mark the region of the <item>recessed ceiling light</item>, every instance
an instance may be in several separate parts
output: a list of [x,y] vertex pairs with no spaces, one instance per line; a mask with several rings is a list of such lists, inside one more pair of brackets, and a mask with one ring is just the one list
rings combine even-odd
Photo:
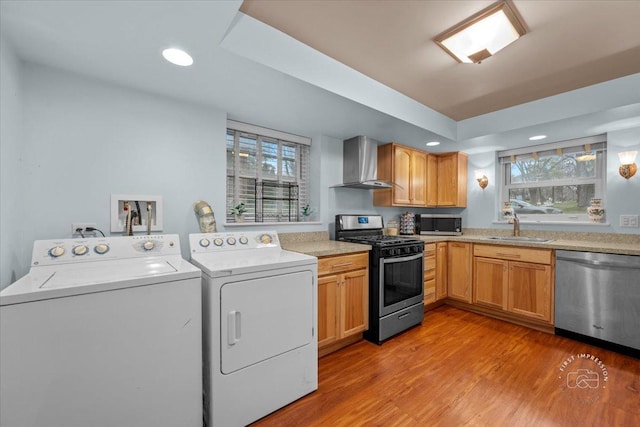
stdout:
[[480,63],[513,42],[526,33],[526,28],[511,2],[502,0],[479,12],[442,33],[435,38],[436,43],[459,62],[470,63]]
[[432,142],[427,142],[426,145],[429,146],[436,146],[440,144],[440,142],[436,141],[430,141]]
[[529,138],[529,140],[534,141],[545,139],[548,136],[544,135],[537,135]]
[[176,65],[183,66],[189,66],[193,64],[193,60],[191,56],[183,50],[175,48],[168,48],[163,50],[162,54],[165,59],[170,62]]

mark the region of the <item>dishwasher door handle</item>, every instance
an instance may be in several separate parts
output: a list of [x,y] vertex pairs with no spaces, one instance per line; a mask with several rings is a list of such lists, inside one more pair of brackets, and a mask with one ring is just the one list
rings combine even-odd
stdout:
[[630,270],[638,269],[638,266],[631,264],[606,261],[594,260],[588,260],[572,258],[557,257],[557,260],[561,260],[566,262],[570,262],[587,266],[590,266],[598,268],[605,268],[628,269],[632,269]]

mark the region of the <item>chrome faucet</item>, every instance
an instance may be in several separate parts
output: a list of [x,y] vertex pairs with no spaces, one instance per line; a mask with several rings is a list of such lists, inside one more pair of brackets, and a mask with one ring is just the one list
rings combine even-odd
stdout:
[[509,223],[513,223],[514,226],[513,231],[513,236],[516,237],[520,236],[520,221],[516,213],[514,212],[512,219],[509,220]]

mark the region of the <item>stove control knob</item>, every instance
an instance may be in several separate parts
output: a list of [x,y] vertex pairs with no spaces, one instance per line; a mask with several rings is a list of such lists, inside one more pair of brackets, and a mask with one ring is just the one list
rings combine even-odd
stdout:
[[96,253],[101,255],[107,253],[109,250],[109,246],[106,244],[99,244],[94,247],[94,250]]
[[88,247],[84,245],[78,245],[80,246],[76,246],[72,249],[72,253],[77,256],[81,256],[86,254],[88,251]]
[[231,245],[235,245],[236,243],[236,239],[233,237],[228,237],[226,240],[227,244]]
[[49,255],[55,258],[62,256],[65,252],[65,250],[64,248],[60,246],[58,246],[51,248],[49,251]]
[[224,242],[223,239],[219,238],[215,238],[217,239],[213,239],[215,240],[213,241],[215,245],[219,247],[223,245]]
[[241,236],[239,239],[240,244],[245,245],[248,243],[248,238],[245,236]]
[[204,238],[200,240],[199,243],[201,247],[205,247],[205,248],[209,246],[210,245],[210,241],[208,239]]
[[148,251],[153,249],[155,247],[155,243],[152,241],[145,241],[142,246],[144,250]]

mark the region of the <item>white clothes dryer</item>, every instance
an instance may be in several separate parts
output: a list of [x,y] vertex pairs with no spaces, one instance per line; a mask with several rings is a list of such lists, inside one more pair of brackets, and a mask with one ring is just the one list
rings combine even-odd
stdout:
[[3,427],[60,426],[70,427],[157,426],[202,426],[201,272],[181,257],[178,234],[80,239],[41,240],[34,243],[30,273],[0,292],[0,423]]
[[203,351],[204,373],[204,411],[205,425],[230,427],[247,425],[317,389],[317,257],[282,250],[275,231],[262,232],[252,232],[197,234],[190,234],[191,261],[203,271]]

